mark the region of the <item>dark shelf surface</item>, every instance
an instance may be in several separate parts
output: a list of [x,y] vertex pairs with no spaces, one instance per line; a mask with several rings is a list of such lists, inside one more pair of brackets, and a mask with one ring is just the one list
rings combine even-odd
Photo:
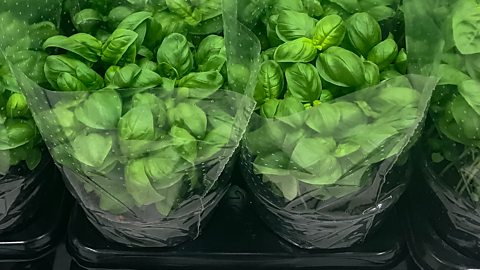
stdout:
[[293,246],[280,238],[266,227],[255,214],[252,203],[247,193],[241,188],[234,185],[229,191],[200,237],[194,241],[189,242],[174,248],[156,249],[142,248],[130,248],[109,242],[90,224],[82,210],[78,206],[73,212],[69,225],[67,239],[67,248],[79,265],[73,264],[71,269],[96,269],[100,268],[115,269],[181,269],[281,269],[388,269],[400,270],[411,269],[405,261],[407,251],[400,222],[396,214],[392,214],[379,230],[363,244],[348,249],[332,250],[304,250]]

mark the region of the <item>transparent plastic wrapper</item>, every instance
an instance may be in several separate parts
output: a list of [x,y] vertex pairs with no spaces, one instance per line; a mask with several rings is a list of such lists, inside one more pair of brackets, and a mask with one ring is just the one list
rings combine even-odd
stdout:
[[[42,47],[49,55],[43,68],[49,85],[41,87],[13,66],[21,87],[26,95],[38,127],[56,163],[64,175],[67,185],[93,224],[107,239],[130,246],[147,247],[162,247],[173,246],[197,237],[210,214],[228,189],[230,174],[236,152],[255,106],[254,100],[238,92],[247,91],[249,78],[238,78],[229,82],[226,69],[227,56],[222,35],[222,25],[217,25],[222,16],[221,1],[212,1],[191,5],[185,1],[67,1],[65,13],[71,16],[62,27],[62,34],[46,40]],[[254,59],[231,57],[248,70],[254,70]]]
[[[255,196],[259,214],[275,232],[288,241],[300,247],[310,249],[319,248],[324,249],[345,248],[361,242],[378,226],[405,189],[410,171],[408,151],[421,130],[435,81],[425,76],[406,75],[407,54],[404,48],[403,20],[396,1],[310,1],[295,0],[291,1],[248,1],[247,9],[244,2],[238,1],[239,11],[235,22],[226,21],[225,30],[231,25],[242,24],[256,34],[262,50],[259,70],[252,95],[258,103],[242,145],[242,165],[248,185]],[[227,50],[238,51],[247,46],[227,42]],[[239,10],[248,10],[245,14]]]
[[408,47],[416,52],[412,61],[414,67],[423,73],[436,76],[439,80],[438,86],[433,94],[428,124],[421,146],[424,153],[423,167],[426,178],[440,206],[430,214],[437,222],[433,223],[444,239],[466,254],[477,258],[480,254],[480,147],[480,4],[474,0],[436,1],[405,1],[406,10]]
[[25,97],[21,92],[16,80],[10,68],[10,63],[14,63],[21,69],[33,80],[40,84],[45,81],[42,70],[46,54],[38,51],[41,47],[41,43],[49,37],[58,34],[56,25],[61,9],[51,9],[58,1],[48,0],[40,7],[33,9],[25,10],[26,1],[1,1],[0,6],[0,145],[0,228],[1,232],[12,229],[25,222],[36,213],[42,199],[41,195],[50,181],[51,173],[50,158],[44,146],[31,114]]

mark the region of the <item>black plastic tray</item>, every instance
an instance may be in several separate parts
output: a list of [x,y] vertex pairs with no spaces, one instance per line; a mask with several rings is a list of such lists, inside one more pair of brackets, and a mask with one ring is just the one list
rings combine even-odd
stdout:
[[480,270],[480,261],[466,256],[444,241],[432,225],[432,222],[436,222],[433,218],[429,218],[431,202],[425,200],[432,200],[431,196],[425,196],[430,193],[425,183],[417,182],[409,191],[406,199],[403,203],[402,212],[407,233],[407,241],[411,257],[421,270]]
[[77,262],[72,264],[71,269],[195,269],[332,269],[392,269],[399,270],[410,269],[404,261],[408,252],[401,227],[396,216],[392,215],[382,228],[365,243],[350,249],[323,251],[310,251],[297,248],[282,240],[267,228],[251,209],[251,202],[245,191],[237,186],[233,186],[227,194],[201,236],[197,239],[175,248],[161,249],[135,249],[108,242],[100,234],[87,220],[82,210],[78,206],[74,211],[70,220],[67,236],[67,248]]
[[52,268],[55,255],[55,251],[58,245],[64,238],[68,217],[69,205],[71,205],[70,199],[65,190],[59,174],[55,172],[44,183],[49,186],[45,188],[42,200],[37,213],[26,224],[22,224],[16,229],[0,234],[0,269],[5,270],[19,270],[24,269],[37,270],[47,270]]

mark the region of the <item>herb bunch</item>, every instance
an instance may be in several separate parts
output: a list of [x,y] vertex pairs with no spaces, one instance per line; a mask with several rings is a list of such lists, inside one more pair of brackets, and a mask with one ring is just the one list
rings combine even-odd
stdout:
[[45,76],[49,83],[50,96],[59,96],[47,114],[56,119],[54,128],[43,132],[54,140],[51,151],[57,162],[83,175],[85,191],[98,198],[100,209],[115,214],[126,214],[153,208],[162,216],[167,216],[193,194],[202,194],[210,189],[217,179],[206,172],[231,154],[235,145],[234,139],[235,113],[232,105],[220,100],[228,95],[219,91],[226,83],[226,55],[223,36],[215,35],[195,35],[201,24],[220,15],[218,1],[168,1],[128,1],[112,6],[111,1],[92,1],[91,7],[79,11],[72,16],[76,32],[69,36],[58,35],[47,39],[42,46],[49,53],[44,66]]
[[269,184],[278,195],[290,202],[303,194],[310,194],[321,200],[341,197],[354,192],[367,185],[375,173],[376,165],[389,158],[397,158],[406,148],[419,122],[420,92],[414,89],[408,78],[403,76],[407,71],[407,56],[405,50],[399,46],[391,33],[382,30],[382,25],[397,15],[396,1],[357,1],[296,0],[271,2],[265,12],[265,19],[253,31],[264,33],[262,61],[254,96],[258,104],[258,114],[265,118],[254,131],[247,135],[246,145],[254,160],[255,173],[263,176],[263,181]]
[[29,170],[35,170],[42,158],[42,140],[31,115],[26,98],[22,93],[10,66],[12,65],[21,70],[33,80],[39,84],[46,84],[46,79],[43,72],[43,65],[47,56],[42,50],[42,42],[48,38],[59,33],[52,22],[42,22],[34,24],[29,24],[23,20],[16,17],[9,12],[1,12],[0,17],[0,48],[4,54],[0,56],[0,170],[1,174],[7,174],[10,168],[19,164],[24,161]]

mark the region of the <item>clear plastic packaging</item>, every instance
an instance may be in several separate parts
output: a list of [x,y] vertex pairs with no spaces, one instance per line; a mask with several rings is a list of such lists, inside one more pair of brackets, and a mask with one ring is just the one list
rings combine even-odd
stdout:
[[[211,1],[194,7],[183,1],[114,1],[67,1],[65,13],[70,20],[63,19],[62,35],[47,40],[42,46],[50,54],[45,65],[45,74],[49,82],[47,86],[38,85],[13,65],[15,74],[28,101],[39,130],[56,163],[64,175],[68,187],[84,210],[92,223],[107,239],[130,246],[145,247],[160,247],[173,246],[197,237],[210,214],[229,187],[229,179],[236,152],[254,108],[254,101],[240,92],[248,92],[248,78],[227,78],[226,65],[227,54],[223,48],[222,25],[218,28],[218,18],[222,16],[221,1]],[[230,59],[248,69],[255,62],[250,58],[229,55]]]
[[[422,128],[435,80],[420,75],[406,75],[406,51],[401,49],[404,37],[402,16],[395,0],[382,4],[370,1],[353,3],[330,1],[294,1],[249,1],[248,9],[240,0],[236,24],[242,24],[256,34],[259,39],[251,44],[261,43],[260,70],[253,95],[257,102],[257,113],[252,118],[242,146],[242,165],[247,182],[256,199],[256,207],[263,220],[279,235],[299,247],[310,249],[318,248],[325,249],[345,248],[364,241],[375,229],[405,190],[409,172],[408,151],[415,142]],[[231,50],[242,50],[236,43],[227,43]]]
[[40,6],[33,8],[26,8],[27,1],[1,1],[0,6],[0,145],[0,228],[2,232],[15,228],[21,223],[25,223],[38,209],[42,199],[41,195],[45,190],[52,172],[51,160],[43,144],[42,139],[36,127],[25,97],[22,93],[10,68],[10,63],[15,64],[18,68],[27,73],[30,78],[38,83],[43,83],[42,64],[45,59],[46,54],[39,51],[42,42],[50,36],[57,34],[55,23],[59,20],[60,9],[54,10],[49,8],[58,5],[59,1],[47,0]]
[[421,144],[424,159],[422,164],[425,177],[430,187],[440,201],[440,209],[431,212],[432,218],[439,221],[434,223],[435,228],[446,241],[466,254],[475,258],[480,255],[480,175],[479,150],[480,142],[480,68],[479,64],[480,46],[480,5],[478,1],[462,0],[449,1],[445,0],[427,1],[405,1],[405,10],[407,21],[407,38],[410,49],[415,52],[411,60],[415,68],[424,74],[436,76],[439,80],[438,86],[433,94],[429,115],[428,125]]

